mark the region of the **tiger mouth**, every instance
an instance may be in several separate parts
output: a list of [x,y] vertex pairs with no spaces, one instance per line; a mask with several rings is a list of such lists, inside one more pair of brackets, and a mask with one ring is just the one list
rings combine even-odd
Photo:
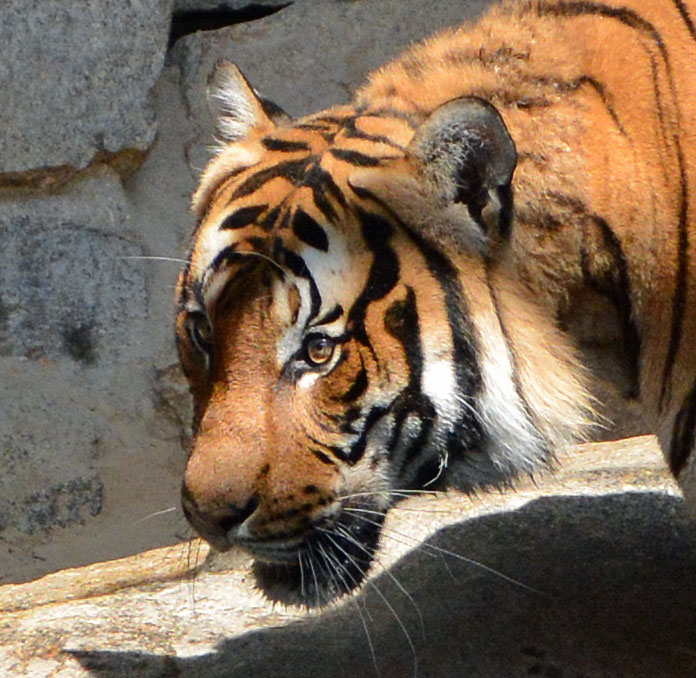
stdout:
[[317,528],[303,538],[296,545],[262,542],[253,545],[247,544],[243,545],[254,557],[252,571],[258,587],[269,600],[289,605],[304,606],[308,608],[321,607],[356,589],[364,582],[372,564],[378,544],[383,520],[375,520],[369,523],[362,523],[343,519],[326,528]]

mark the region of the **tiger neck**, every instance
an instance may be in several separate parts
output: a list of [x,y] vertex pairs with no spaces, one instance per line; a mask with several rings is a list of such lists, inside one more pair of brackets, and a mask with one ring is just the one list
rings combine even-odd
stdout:
[[[515,208],[510,250],[521,279],[537,300],[573,334],[578,344],[614,346],[610,359],[622,369],[617,385],[628,398],[641,398],[652,413],[669,406],[670,392],[677,394],[690,387],[694,375],[671,375],[669,364],[696,351],[696,305],[686,305],[687,290],[696,278],[696,265],[679,261],[678,243],[685,239],[684,215],[696,206],[678,193],[687,169],[696,165],[693,149],[663,143],[671,134],[655,111],[679,117],[675,102],[660,103],[649,99],[638,108],[633,93],[642,89],[650,68],[641,36],[626,30],[621,35],[636,64],[629,72],[621,64],[611,41],[594,39],[592,35],[566,31],[567,24],[558,20],[541,25],[539,15],[509,8],[495,11],[470,32],[449,31],[377,72],[357,97],[358,110],[373,110],[404,119],[414,128],[436,107],[458,96],[483,96],[498,108],[517,146],[518,162],[513,181]],[[584,70],[590,55],[604,69],[593,74]],[[689,69],[672,69],[678,79]],[[554,64],[548,66],[548,54],[555,54]],[[660,227],[660,238],[654,238],[656,224]]]

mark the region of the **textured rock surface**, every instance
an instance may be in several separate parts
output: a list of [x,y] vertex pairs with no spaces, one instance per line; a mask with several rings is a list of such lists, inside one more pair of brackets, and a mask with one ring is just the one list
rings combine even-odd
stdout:
[[82,0],[75,2],[60,0],[43,0],[39,3],[28,3],[23,0],[4,0],[0,7],[0,112],[0,183],[3,173],[15,173],[60,166],[85,167],[98,154],[113,154],[125,149],[144,151],[152,144],[155,131],[154,113],[149,103],[150,92],[160,73],[167,41],[171,0]]
[[361,676],[444,678],[503,678],[533,676],[584,678],[687,678],[696,674],[696,596],[691,581],[696,562],[696,530],[650,441],[640,440],[625,444],[589,446],[565,461],[560,474],[511,493],[472,500],[457,495],[418,498],[393,511],[388,521],[379,565],[363,592],[317,615],[270,607],[249,586],[246,558],[239,553],[212,561],[193,577],[181,575],[206,554],[197,543],[150,552],[130,559],[62,572],[30,584],[0,587],[0,673],[35,678],[205,677],[350,678]]
[[[438,30],[477,16],[491,0],[470,0],[465,4],[440,1],[431,3],[384,0],[377,2],[336,0],[332,1],[297,0],[283,10],[261,20],[237,25],[215,31],[194,33],[179,40],[172,51],[171,60],[181,68],[182,88],[187,104],[199,127],[199,136],[207,145],[212,124],[205,101],[205,84],[215,62],[223,57],[235,62],[257,89],[293,116],[299,116],[347,100],[366,75],[390,58],[400,53],[405,46]],[[190,156],[195,164],[203,164],[208,155],[205,145],[192,146]]]
[[[4,386],[0,414],[0,452],[4,469],[0,483],[0,567],[4,581],[25,580],[59,568],[125,555],[160,544],[176,542],[183,523],[175,511],[143,521],[152,512],[175,507],[185,453],[182,448],[188,423],[186,390],[176,370],[171,334],[171,297],[178,264],[141,258],[179,251],[190,227],[186,204],[195,180],[182,159],[177,175],[177,149],[157,143],[141,170],[124,186],[119,175],[104,164],[52,192],[5,190],[0,197],[0,377]],[[170,97],[159,121],[161,131],[169,130],[176,116],[175,97]],[[169,91],[164,78],[151,95],[158,106],[161,90]],[[143,196],[143,183],[158,186],[155,197]]]

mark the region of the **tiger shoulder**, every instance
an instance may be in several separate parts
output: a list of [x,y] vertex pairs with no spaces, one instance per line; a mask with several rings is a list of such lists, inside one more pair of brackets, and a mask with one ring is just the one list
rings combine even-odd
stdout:
[[[576,346],[612,342],[612,357],[623,378],[625,400],[640,408],[642,429],[656,433],[668,464],[691,502],[696,501],[696,83],[696,4],[691,0],[560,1],[529,0],[499,5],[474,24],[450,29],[416,46],[374,73],[350,102],[295,120],[257,93],[233,64],[221,62],[210,81],[211,103],[217,114],[218,149],[203,175],[193,203],[199,219],[177,289],[177,345],[194,397],[194,438],[182,492],[185,513],[198,532],[221,550],[239,544],[255,556],[257,582],[274,599],[318,606],[358,586],[370,568],[386,511],[409,492],[442,487],[506,487],[518,476],[551,465],[559,449],[586,436],[596,418],[590,375]],[[588,323],[582,316],[590,306],[597,315]]]

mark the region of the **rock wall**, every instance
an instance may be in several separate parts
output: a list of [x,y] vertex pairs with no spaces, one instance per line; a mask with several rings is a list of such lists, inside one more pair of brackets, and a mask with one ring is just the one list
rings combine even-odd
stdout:
[[207,158],[212,125],[204,100],[204,84],[214,61],[223,57],[236,61],[255,85],[292,114],[299,115],[346,99],[367,73],[415,39],[479,14],[487,0],[307,0],[262,2],[187,0],[3,0],[0,4],[0,338],[0,583],[23,581],[57,569],[126,555],[179,540],[188,532],[178,507],[178,488],[185,463],[189,413],[186,389],[177,367],[171,332],[172,289],[192,224],[187,202]]

